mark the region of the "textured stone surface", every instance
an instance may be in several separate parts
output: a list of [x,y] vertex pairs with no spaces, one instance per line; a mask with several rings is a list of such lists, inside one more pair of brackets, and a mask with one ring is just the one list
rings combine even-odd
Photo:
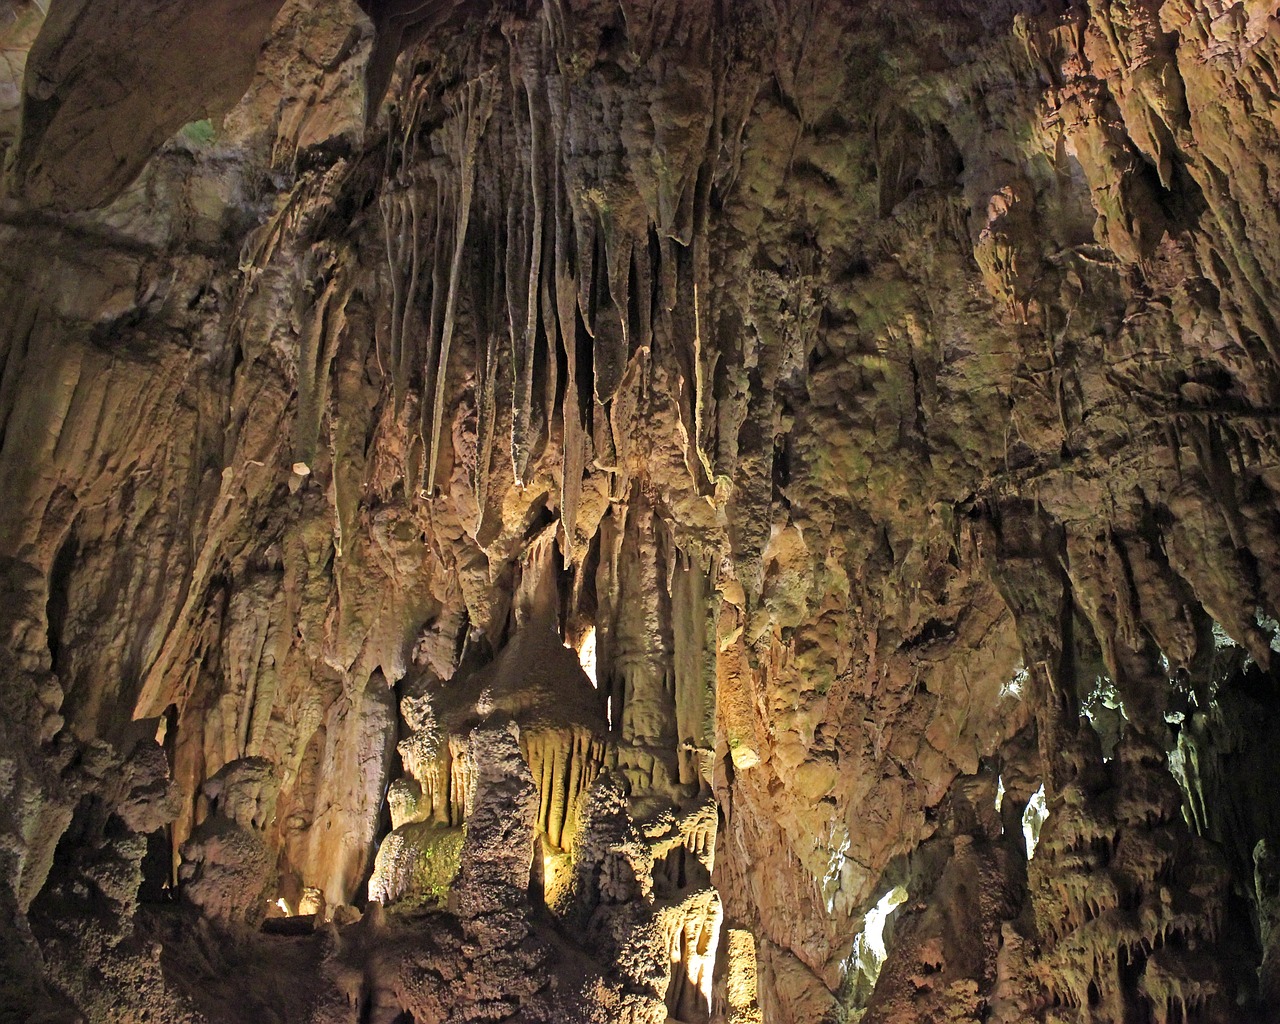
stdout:
[[14,188],[36,205],[77,210],[106,204],[131,182],[155,150],[182,125],[225,112],[248,88],[258,52],[267,36],[281,0],[232,0],[190,8],[161,3],[88,3],[83,0],[60,0],[20,7],[48,7],[48,15],[27,56],[23,73],[22,128],[14,159]]
[[[425,1020],[1166,1022],[1271,1019],[1277,1011],[1275,701],[1280,643],[1280,206],[1276,198],[1280,29],[1272,4],[1207,0],[807,0],[448,3],[93,4],[0,2],[0,593],[0,1001],[22,1020]],[[907,892],[873,957],[862,927],[898,887]],[[1021,826],[1041,787],[1048,816],[1033,847]]]

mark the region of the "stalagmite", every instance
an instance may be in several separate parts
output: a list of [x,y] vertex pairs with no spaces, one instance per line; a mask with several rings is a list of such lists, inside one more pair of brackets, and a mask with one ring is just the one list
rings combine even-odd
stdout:
[[14,1020],[341,1024],[452,1021],[588,1024],[913,1024],[1271,1024],[1277,1003],[1280,680],[1280,209],[1276,203],[1280,42],[1273,3],[779,0],[475,0],[214,0],[209,4],[0,2],[0,653],[0,1003]]

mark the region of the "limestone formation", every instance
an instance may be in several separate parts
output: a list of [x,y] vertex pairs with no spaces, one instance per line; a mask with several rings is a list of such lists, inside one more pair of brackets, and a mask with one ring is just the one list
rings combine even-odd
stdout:
[[1260,0],[285,0],[0,0],[0,1021],[627,1022],[634,1024],[1266,1024],[1280,1016],[1280,715],[1280,15]]

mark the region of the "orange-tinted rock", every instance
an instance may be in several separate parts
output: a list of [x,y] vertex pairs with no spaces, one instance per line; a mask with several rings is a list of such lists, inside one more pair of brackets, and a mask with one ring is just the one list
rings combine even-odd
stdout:
[[[1280,36],[1272,4],[1174,0],[1076,4],[1027,0],[465,3],[84,4],[0,2],[0,149],[8,163],[0,224],[0,972],[15,1012],[121,1019],[768,1021],[1206,1022],[1276,1014],[1276,651],[1280,649],[1280,237],[1275,190]],[[878,946],[862,930],[903,894]],[[248,932],[275,905],[272,934]]]

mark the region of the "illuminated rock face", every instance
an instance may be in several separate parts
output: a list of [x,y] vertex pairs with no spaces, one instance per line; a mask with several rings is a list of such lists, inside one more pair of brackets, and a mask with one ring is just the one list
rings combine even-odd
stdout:
[[798,0],[475,3],[324,0],[173,5],[0,2],[0,625],[0,1004],[20,1020],[765,1022],[1270,1022],[1280,1011],[1280,743],[1280,434],[1279,27],[1271,4],[1206,0]]

